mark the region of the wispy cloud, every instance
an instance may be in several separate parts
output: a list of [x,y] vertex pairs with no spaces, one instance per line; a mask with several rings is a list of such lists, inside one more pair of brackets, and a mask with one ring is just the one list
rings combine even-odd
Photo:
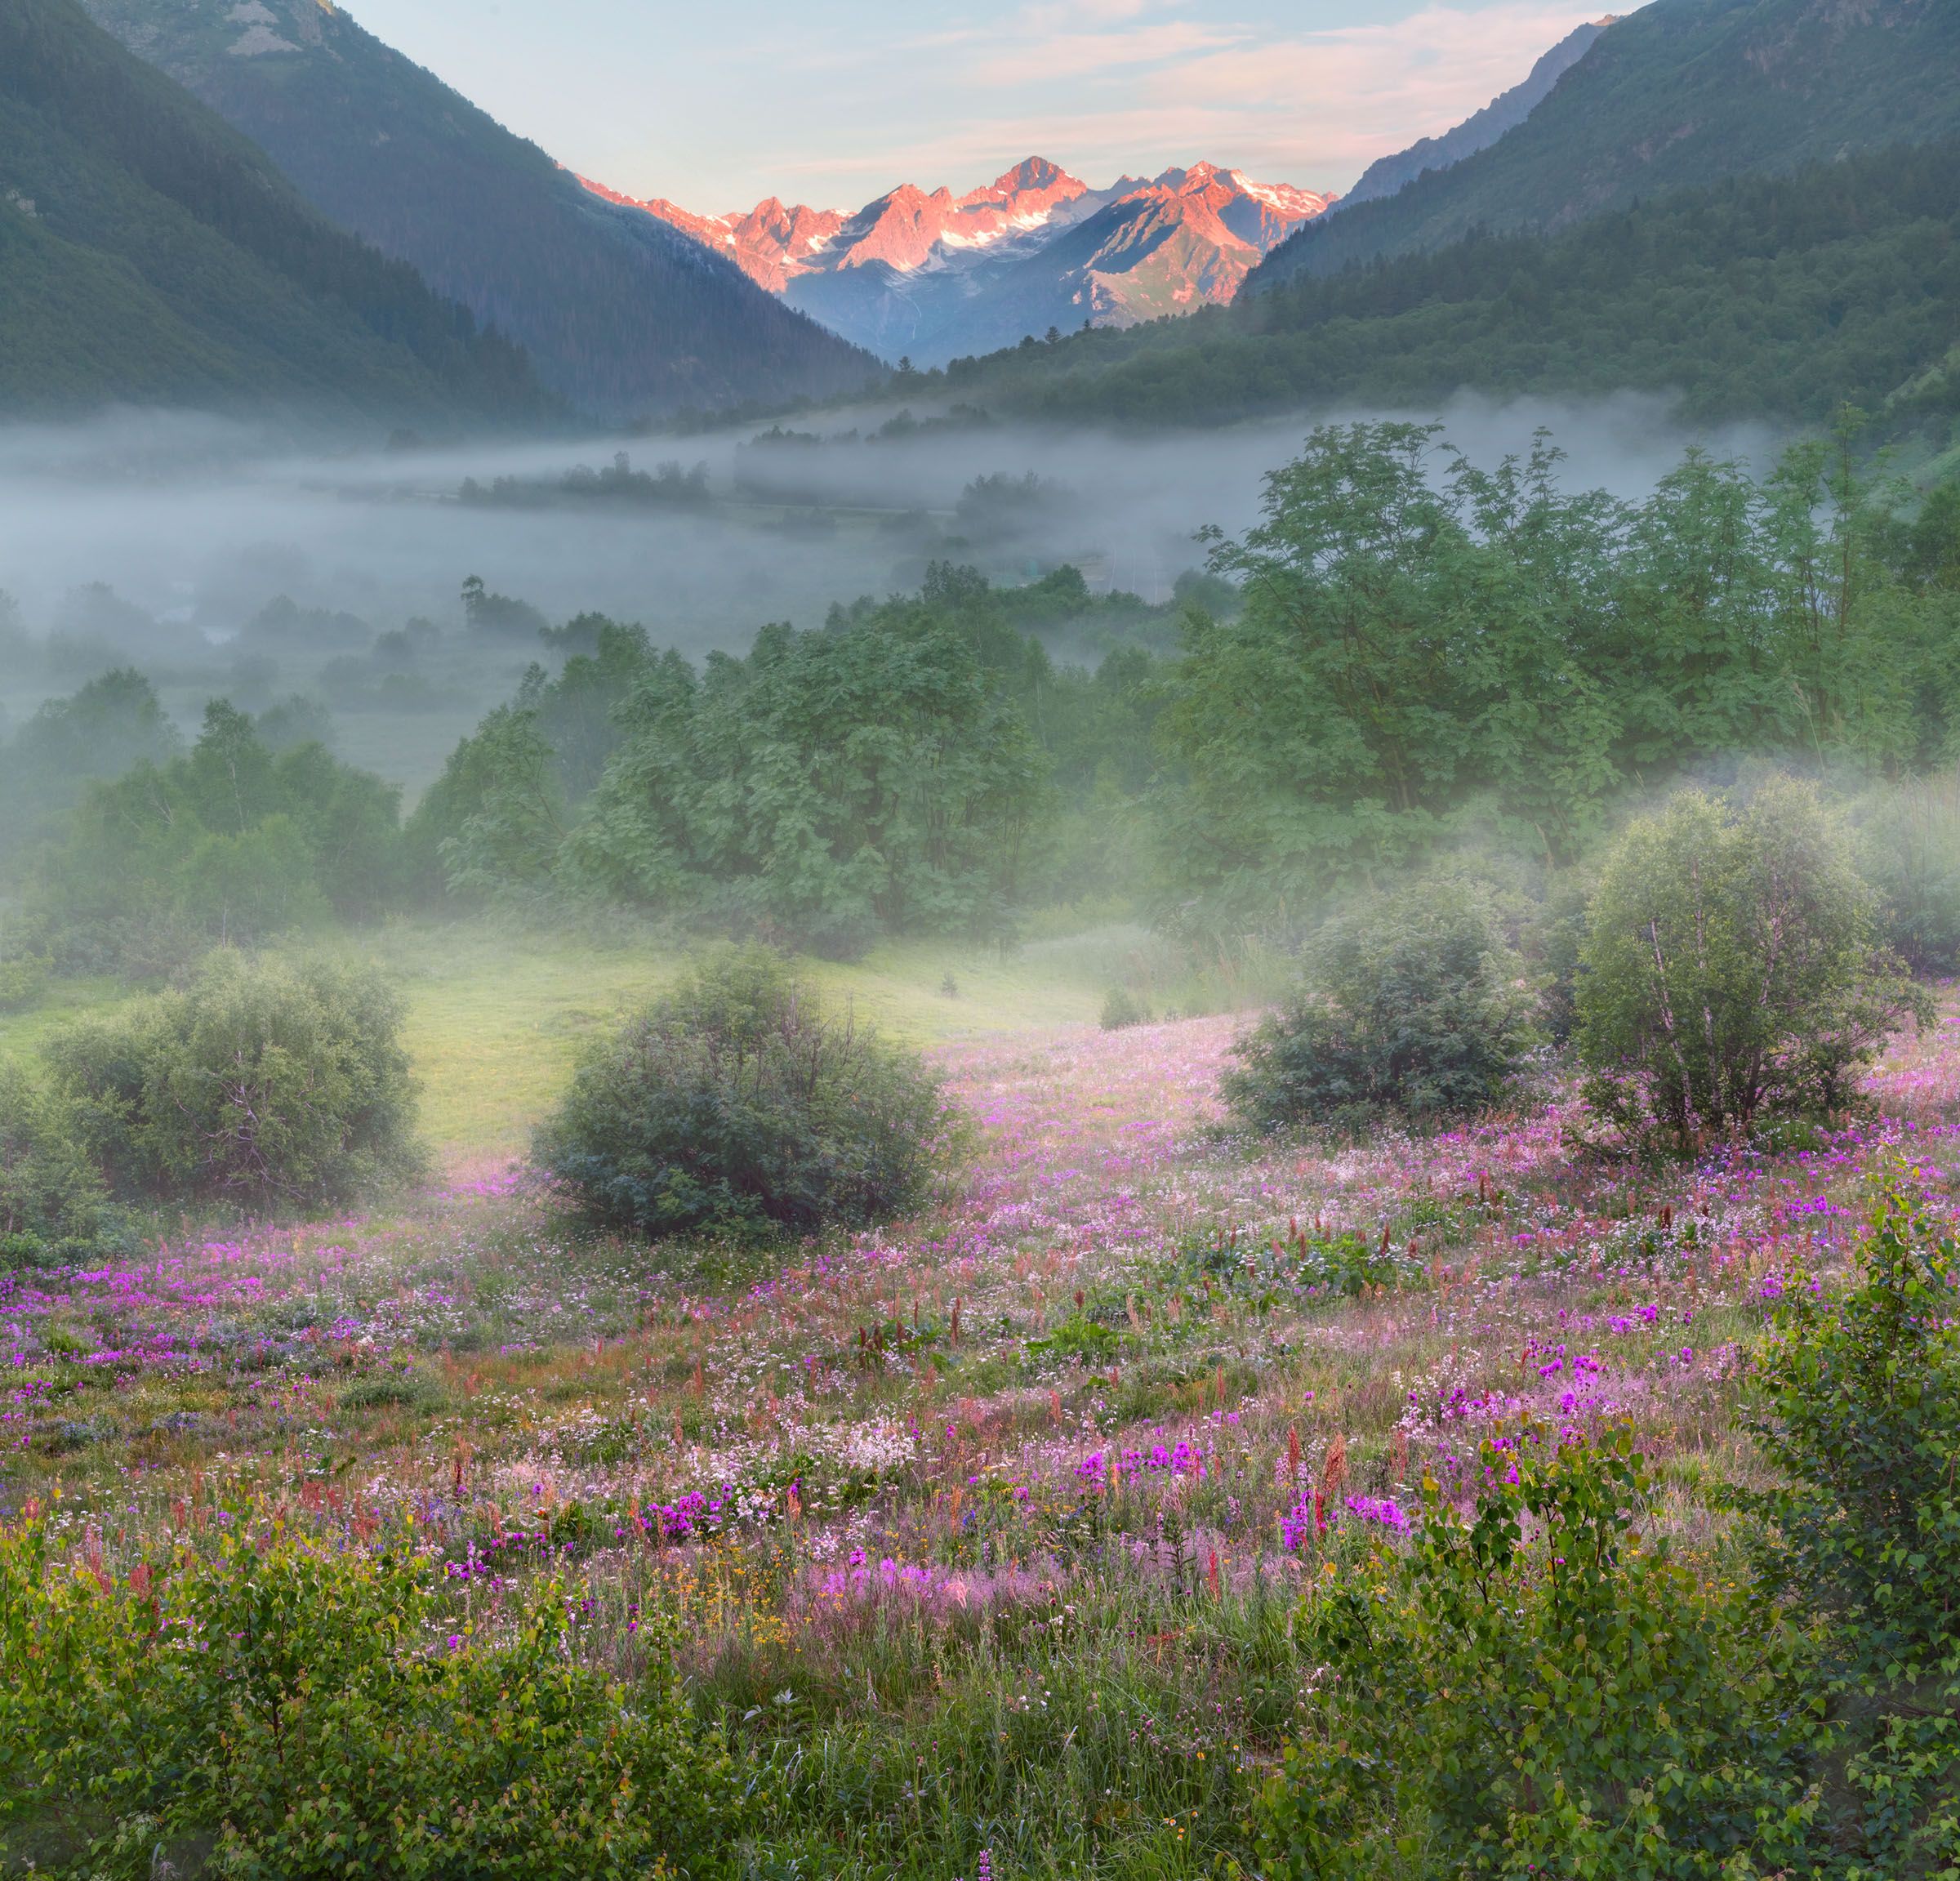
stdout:
[[773,194],[849,210],[902,181],[963,189],[1036,150],[1096,182],[1205,158],[1313,188],[1345,188],[1372,159],[1447,128],[1524,77],[1537,56],[1600,7],[1552,0],[1032,0],[981,10],[973,0],[719,0],[714,9],[653,7],[635,0],[353,0],[363,20],[576,168],[633,191],[719,210]]

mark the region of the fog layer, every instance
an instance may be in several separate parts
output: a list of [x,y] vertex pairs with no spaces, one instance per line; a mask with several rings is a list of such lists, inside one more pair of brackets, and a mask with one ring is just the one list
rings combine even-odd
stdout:
[[[0,701],[13,725],[37,703],[121,661],[144,667],[185,724],[214,693],[256,711],[298,693],[331,709],[341,751],[415,791],[434,773],[444,751],[543,651],[534,638],[466,636],[460,591],[467,576],[559,622],[589,610],[644,625],[654,641],[689,653],[743,649],[765,621],[818,625],[831,602],[917,586],[932,559],[974,563],[997,582],[1021,582],[1071,561],[1097,592],[1122,588],[1160,603],[1180,573],[1201,565],[1200,524],[1240,531],[1256,515],[1262,476],[1293,456],[1310,421],[1298,417],[1204,435],[1140,439],[1019,429],[883,409],[692,436],[310,455],[243,427],[196,417],[115,416],[81,427],[0,430],[0,586],[15,599],[14,629],[0,610]],[[1488,463],[1548,426],[1570,454],[1570,480],[1637,497],[1692,443],[1763,461],[1776,441],[1760,429],[1691,439],[1653,401],[1627,398],[1586,408],[1463,403],[1443,414],[1451,443]]]

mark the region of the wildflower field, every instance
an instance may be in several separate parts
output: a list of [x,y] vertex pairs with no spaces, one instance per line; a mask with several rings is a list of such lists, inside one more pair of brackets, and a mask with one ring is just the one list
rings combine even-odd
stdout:
[[[416,1563],[411,1620],[431,1661],[462,1665],[550,1606],[554,1653],[626,1678],[670,1651],[681,1692],[755,1779],[742,1859],[754,1873],[1195,1874],[1252,1865],[1254,1800],[1316,1695],[1290,1626],[1303,1585],[1405,1531],[1428,1482],[1446,1497],[1475,1473],[1480,1442],[1528,1414],[1545,1428],[1597,1433],[1630,1421],[1659,1487],[1657,1509],[1685,1558],[1724,1572],[1726,1493],[1764,1473],[1735,1415],[1752,1353],[1780,1295],[1846,1266],[1878,1167],[1904,1168],[1940,1212],[1960,1097],[1960,1027],[1953,1019],[1895,1043],[1858,1121],[1650,1168],[1597,1157],[1570,1094],[1427,1139],[1245,1141],[1225,1131],[1215,1091],[1241,1019],[1211,1016],[1102,1032],[1083,1023],[998,1031],[933,1048],[973,1127],[967,1161],[916,1219],[771,1254],[640,1246],[569,1232],[521,1162],[457,1154],[442,1182],[385,1215],[161,1240],[136,1259],[0,1279],[0,1512],[10,1548],[165,1628],[173,1564],[216,1549],[278,1546]],[[29,1821],[8,1848],[20,1863],[52,1825]]]

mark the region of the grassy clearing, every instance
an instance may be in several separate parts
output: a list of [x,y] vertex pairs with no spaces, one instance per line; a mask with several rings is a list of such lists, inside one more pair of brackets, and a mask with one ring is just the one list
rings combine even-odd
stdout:
[[[689,958],[686,948],[626,931],[612,938],[514,929],[479,921],[403,920],[338,938],[332,944],[378,961],[401,980],[408,1005],[406,1041],[421,1090],[422,1131],[442,1166],[451,1169],[495,1162],[523,1152],[534,1125],[560,1091],[581,1043],[673,982]],[[1094,1023],[1111,985],[1130,985],[1158,1011],[1214,1012],[1258,1001],[1272,983],[1272,964],[1199,974],[1139,927],[1111,922],[1085,932],[1035,937],[1009,953],[953,942],[887,942],[854,964],[804,961],[799,965],[830,996],[923,1047]],[[63,982],[29,1012],[0,1015],[0,1056],[25,1057],[53,1026],[131,996],[114,982]]]

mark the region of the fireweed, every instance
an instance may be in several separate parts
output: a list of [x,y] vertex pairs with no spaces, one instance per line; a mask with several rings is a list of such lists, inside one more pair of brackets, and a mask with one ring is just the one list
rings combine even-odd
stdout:
[[0,1502],[17,1528],[29,1500],[48,1555],[117,1585],[174,1549],[211,1546],[251,1511],[336,1555],[369,1556],[409,1523],[447,1599],[475,1613],[555,1577],[577,1590],[580,1660],[621,1683],[639,1677],[648,1630],[671,1623],[684,1687],[785,1800],[757,1831],[782,1861],[893,1875],[973,1873],[985,1847],[1000,1874],[1196,1870],[1255,1860],[1252,1803],[1290,1742],[1308,1742],[1321,1694],[1293,1620],[1303,1590],[1417,1546],[1427,1495],[1473,1507],[1491,1429],[1527,1420],[1566,1443],[1600,1444],[1630,1426],[1647,1461],[1644,1525],[1686,1573],[1717,1579],[1734,1522],[1729,1488],[1772,1480],[1733,1413],[1755,1350],[1793,1291],[1831,1284],[1852,1257],[1873,1166],[1904,1157],[1922,1208],[1944,1219],[1960,1066],[1955,1027],[1904,1041],[1871,1078],[1872,1116],[1784,1151],[1725,1144],[1693,1166],[1615,1167],[1576,1153],[1575,1099],[1426,1139],[1386,1134],[1353,1145],[1235,1141],[1215,1102],[1232,1023],[1205,1020],[951,1048],[940,1062],[982,1146],[961,1189],[915,1219],[770,1255],[634,1245],[568,1231],[521,1172],[476,1169],[395,1215],[164,1243],[115,1266],[42,1270],[0,1280]]

